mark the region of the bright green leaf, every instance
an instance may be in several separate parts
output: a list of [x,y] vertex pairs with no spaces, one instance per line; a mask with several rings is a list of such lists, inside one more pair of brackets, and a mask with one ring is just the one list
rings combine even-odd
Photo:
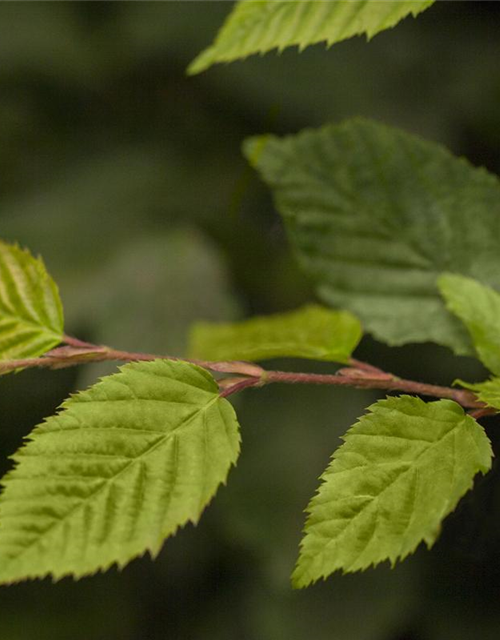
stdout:
[[432,4],[434,0],[409,0],[405,2],[385,0],[352,0],[348,2],[336,0],[330,0],[326,2],[273,0],[241,0],[235,7],[219,32],[213,45],[201,53],[189,66],[188,73],[195,74],[204,70],[216,63],[229,62],[258,53],[264,53],[273,49],[281,51],[287,47],[297,45],[300,51],[310,45],[325,41],[328,46],[357,35],[365,34],[369,38],[384,30],[394,26],[403,18],[410,14],[415,16]]
[[49,574],[56,578],[68,575],[78,577],[106,569],[116,562],[120,567],[147,551],[154,555],[158,553],[165,538],[190,521],[195,523],[236,461],[239,451],[239,428],[230,403],[219,396],[217,384],[208,372],[188,363],[157,360],[151,362],[129,364],[121,368],[120,373],[104,378],[94,386],[64,402],[58,415],[49,418],[34,430],[29,441],[14,457],[18,465],[2,480],[5,488],[0,500],[0,583],[8,583]]
[[484,382],[478,383],[469,383],[459,380],[457,380],[455,384],[459,384],[465,388],[474,392],[479,400],[491,407],[498,410],[500,413],[500,378],[495,377]]
[[486,367],[495,374],[500,375],[500,294],[492,288],[483,285],[475,279],[453,274],[443,274],[438,280],[438,286],[446,302],[446,307],[463,322],[469,331],[475,348],[480,359]]
[[346,362],[357,345],[362,335],[361,325],[355,316],[346,311],[334,311],[315,305],[309,305],[296,311],[255,318],[239,323],[198,323],[192,328],[190,344],[190,354],[192,358],[211,360],[261,360],[280,357],[295,357],[342,362]]
[[474,353],[464,326],[447,311],[436,284],[439,275],[448,271],[465,274],[500,288],[500,183],[496,177],[452,155],[440,146],[374,122],[356,119],[280,139],[273,136],[253,138],[245,143],[245,154],[273,190],[277,206],[284,218],[290,239],[303,269],[310,275],[322,300],[336,307],[347,308],[361,318],[365,329],[381,340],[392,345],[429,341],[451,347],[458,353]]
[[47,272],[42,260],[34,258],[29,252],[18,247],[0,241],[0,359],[14,359],[38,356],[61,342],[63,334],[63,313],[57,287]]
[[453,510],[464,493],[471,488],[475,474],[480,471],[484,474],[490,469],[492,454],[490,443],[481,426],[452,401],[444,400],[427,403],[416,397],[402,396],[379,401],[346,434],[344,443],[334,454],[332,461],[322,477],[322,485],[308,507],[308,516],[299,559],[293,576],[294,586],[303,587],[338,570],[354,572],[389,559],[392,564],[413,552],[422,540],[431,546],[437,538],[442,520]]

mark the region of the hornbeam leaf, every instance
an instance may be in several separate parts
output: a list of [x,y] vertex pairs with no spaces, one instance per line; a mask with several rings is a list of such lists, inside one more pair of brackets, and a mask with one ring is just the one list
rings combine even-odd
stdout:
[[323,475],[319,491],[307,508],[308,515],[298,563],[293,576],[294,586],[303,587],[338,570],[355,572],[388,559],[392,564],[413,552],[422,540],[431,546],[437,538],[441,522],[456,506],[461,497],[472,485],[476,472],[486,473],[491,467],[491,445],[481,426],[450,399],[427,403],[414,396],[389,397],[372,405],[369,410],[346,434],[344,444],[334,453],[332,461]]
[[42,260],[34,258],[29,252],[18,247],[0,241],[0,360],[33,357],[42,354],[61,342],[63,334],[63,313],[57,287],[47,272]]
[[238,323],[197,323],[192,330],[190,340],[190,354],[192,358],[211,360],[228,360],[237,359],[253,361],[279,357],[295,357],[334,361],[346,363],[362,336],[361,325],[355,316],[346,311],[334,311],[315,305],[309,305],[296,311],[268,316],[258,317]]
[[4,491],[0,499],[0,584],[51,575],[56,579],[70,574],[76,578],[109,568],[114,563],[121,567],[148,550],[153,556],[158,553],[165,538],[190,521],[195,524],[236,460],[239,452],[239,428],[230,403],[219,396],[216,382],[207,371],[188,363],[157,360],[152,362],[127,364],[117,374],[104,378],[93,387],[70,398],[62,404],[60,413],[35,428],[28,443],[13,456],[17,466],[3,478]]
[[213,45],[201,53],[189,66],[188,73],[193,74],[199,73],[216,63],[229,62],[258,53],[264,53],[276,48],[280,51],[292,45],[297,45],[300,51],[310,45],[325,41],[328,46],[357,35],[366,34],[368,40],[381,31],[392,27],[409,14],[415,16],[431,5],[434,0],[410,0],[403,2],[396,0],[351,0],[347,2],[340,0],[331,0],[324,2],[319,2],[304,0],[241,0],[235,7],[219,32]]
[[443,274],[438,280],[438,285],[442,294],[445,299],[447,308],[463,322],[469,331],[478,356],[485,366],[493,373],[500,375],[500,294],[493,289],[482,284],[474,279],[454,274]]
[[429,341],[451,347],[456,353],[475,354],[464,326],[447,311],[435,283],[442,272],[463,273],[500,289],[500,183],[498,178],[452,155],[440,146],[371,121],[356,119],[280,139],[272,136],[251,139],[245,143],[245,154],[273,190],[277,206],[285,221],[289,237],[302,267],[312,279],[322,300],[332,306],[349,309],[360,318],[366,330],[382,341],[392,345]]

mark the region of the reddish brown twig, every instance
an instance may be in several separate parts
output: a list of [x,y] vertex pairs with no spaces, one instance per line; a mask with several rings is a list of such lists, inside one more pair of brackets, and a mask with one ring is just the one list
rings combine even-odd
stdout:
[[[471,391],[423,383],[399,378],[367,363],[351,359],[348,367],[341,369],[335,374],[300,373],[277,371],[268,371],[253,363],[234,361],[214,362],[199,360],[186,360],[216,373],[233,374],[233,377],[225,378],[219,381],[222,397],[226,397],[246,388],[272,383],[315,384],[404,392],[418,395],[452,399],[465,408],[476,410],[470,413],[475,417],[481,417],[495,412],[478,400]],[[31,367],[60,368],[86,363],[108,360],[125,361],[149,361],[157,359],[185,360],[181,358],[153,354],[122,351],[101,345],[95,345],[65,335],[65,345],[56,348],[40,357],[5,361],[0,362],[0,373]]]

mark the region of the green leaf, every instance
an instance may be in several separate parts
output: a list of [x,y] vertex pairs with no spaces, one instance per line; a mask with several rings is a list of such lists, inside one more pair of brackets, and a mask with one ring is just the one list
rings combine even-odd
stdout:
[[57,287],[47,272],[42,260],[34,258],[29,252],[18,247],[0,241],[0,359],[12,359],[34,357],[42,354],[61,342],[63,335],[63,313]]
[[216,382],[208,372],[186,362],[156,361],[124,365],[119,373],[105,378],[94,386],[64,402],[58,415],[49,418],[34,430],[28,443],[15,454],[16,467],[2,480],[5,488],[0,500],[0,583],[9,583],[50,574],[55,578],[71,575],[77,578],[109,567],[115,562],[121,567],[148,550],[153,556],[158,553],[165,538],[190,521],[195,523],[236,461],[239,451],[239,428],[230,403],[219,396]]
[[472,487],[474,475],[480,470],[483,474],[490,470],[492,454],[490,443],[481,426],[450,399],[427,403],[413,396],[388,397],[369,407],[369,413],[361,418],[346,434],[344,444],[334,453],[332,461],[322,477],[322,484],[307,509],[308,516],[298,564],[293,575],[294,586],[303,587],[338,570],[354,572],[387,560],[393,564],[414,551],[423,539],[429,547],[436,541],[442,519],[453,510],[464,493]]
[[298,310],[286,313],[254,318],[240,323],[196,323],[191,331],[190,346],[190,357],[209,360],[261,360],[280,357],[297,357],[346,363],[362,336],[361,325],[355,316],[346,311],[332,311],[316,305],[309,305]]
[[438,280],[439,289],[445,299],[447,308],[459,318],[466,326],[471,336],[475,348],[480,359],[486,367],[495,374],[500,375],[500,294],[493,289],[482,284],[474,279],[454,274],[443,274]]
[[241,0],[235,7],[220,30],[213,45],[201,53],[191,64],[188,69],[189,74],[199,73],[216,63],[229,62],[258,53],[263,53],[277,48],[280,52],[287,47],[297,45],[300,51],[310,45],[325,41],[328,46],[357,35],[366,34],[368,40],[381,31],[392,27],[409,14],[415,16],[431,5],[434,0],[411,0],[404,2],[399,1],[353,0],[349,2],[333,0],[327,2],[272,0]]
[[460,272],[500,288],[500,183],[496,177],[452,155],[440,146],[371,121],[356,119],[280,139],[272,136],[251,139],[244,145],[245,154],[274,192],[276,204],[284,218],[289,237],[303,269],[312,278],[323,301],[336,307],[347,308],[360,317],[365,329],[382,341],[392,345],[430,341],[450,347],[458,353],[474,354],[470,339],[462,324],[447,311],[435,283],[442,272]]
[[500,413],[500,378],[495,377],[484,382],[478,383],[470,383],[458,380],[454,384],[459,384],[463,387],[474,392],[479,400],[485,403],[490,407],[497,409]]

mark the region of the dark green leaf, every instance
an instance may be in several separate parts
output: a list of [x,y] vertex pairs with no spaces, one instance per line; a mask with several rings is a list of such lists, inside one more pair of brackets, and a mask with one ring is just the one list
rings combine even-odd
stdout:
[[449,271],[468,275],[500,288],[500,183],[496,177],[452,155],[440,146],[374,122],[357,119],[279,139],[273,136],[255,138],[245,142],[245,154],[273,190],[277,206],[284,218],[291,242],[302,266],[316,285],[319,296],[330,305],[349,309],[361,318],[365,328],[379,339],[392,345],[429,341],[451,347],[458,353],[473,353],[469,337],[463,326],[446,310],[436,284],[439,274]]

